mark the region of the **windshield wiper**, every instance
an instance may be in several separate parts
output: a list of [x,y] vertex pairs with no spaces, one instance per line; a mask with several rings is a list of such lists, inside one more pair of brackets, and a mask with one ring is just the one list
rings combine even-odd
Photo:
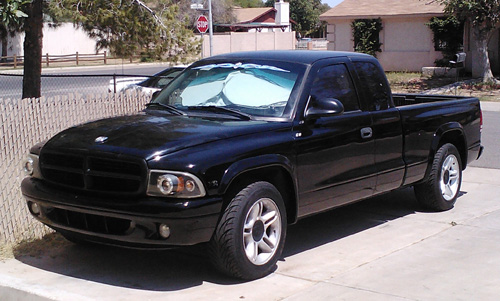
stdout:
[[235,110],[220,106],[189,106],[188,109],[191,110],[199,110],[212,112],[217,113],[222,113],[237,117],[243,120],[251,120],[252,116],[248,114]]
[[178,109],[171,105],[155,102],[151,102],[149,103],[145,104],[146,108],[154,106],[156,107],[160,107],[165,109],[171,113],[175,115],[187,115],[186,113]]

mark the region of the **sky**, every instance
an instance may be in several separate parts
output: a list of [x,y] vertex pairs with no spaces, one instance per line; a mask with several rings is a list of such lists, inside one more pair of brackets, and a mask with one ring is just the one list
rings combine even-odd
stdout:
[[333,7],[337,5],[338,4],[344,0],[322,0],[322,3],[326,3],[327,4],[331,7]]

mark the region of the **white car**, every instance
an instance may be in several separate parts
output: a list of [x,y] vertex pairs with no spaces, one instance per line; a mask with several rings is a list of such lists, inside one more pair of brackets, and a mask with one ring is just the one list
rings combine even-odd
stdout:
[[139,91],[146,94],[151,94],[162,89],[164,87],[174,78],[184,70],[187,66],[177,66],[173,67],[170,67],[150,77],[138,77],[116,78],[116,80],[110,80],[108,90],[110,92],[114,92],[118,93],[126,91]]

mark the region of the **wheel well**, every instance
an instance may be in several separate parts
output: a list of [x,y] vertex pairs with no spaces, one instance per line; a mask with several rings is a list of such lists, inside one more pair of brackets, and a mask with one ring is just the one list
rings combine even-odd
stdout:
[[227,206],[237,193],[250,184],[260,181],[265,181],[274,185],[280,193],[283,199],[286,209],[288,223],[292,223],[295,222],[297,213],[297,203],[294,184],[291,176],[283,167],[277,166],[270,166],[247,171],[240,174],[232,180],[224,195],[223,210]]
[[465,137],[464,139],[463,133],[457,130],[453,130],[455,131],[450,131],[445,133],[441,138],[439,142],[439,144],[436,150],[434,151],[436,151],[443,145],[447,143],[453,144],[457,149],[460,155],[461,160],[462,164],[462,169],[465,169],[467,164],[467,151],[465,141]]

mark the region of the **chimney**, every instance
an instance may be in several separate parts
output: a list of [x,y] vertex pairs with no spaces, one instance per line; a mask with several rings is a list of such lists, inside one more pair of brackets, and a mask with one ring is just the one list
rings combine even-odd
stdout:
[[274,8],[277,10],[275,20],[277,25],[284,25],[288,26],[290,25],[289,16],[289,3],[282,0],[275,1]]

